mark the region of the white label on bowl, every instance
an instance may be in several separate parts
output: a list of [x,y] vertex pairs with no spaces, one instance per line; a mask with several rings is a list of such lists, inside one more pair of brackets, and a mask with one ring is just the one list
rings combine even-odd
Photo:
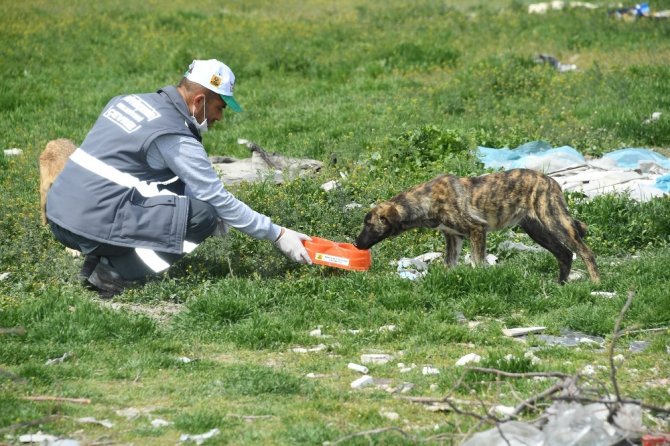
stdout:
[[315,257],[317,261],[318,260],[345,266],[349,266],[349,259],[330,255],[321,253],[316,253]]

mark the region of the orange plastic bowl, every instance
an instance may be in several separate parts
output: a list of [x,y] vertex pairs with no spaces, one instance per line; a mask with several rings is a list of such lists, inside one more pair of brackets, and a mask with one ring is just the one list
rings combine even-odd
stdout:
[[313,236],[311,241],[302,241],[313,263],[348,270],[365,271],[369,269],[371,265],[371,255],[369,250],[362,250],[349,243],[339,243]]

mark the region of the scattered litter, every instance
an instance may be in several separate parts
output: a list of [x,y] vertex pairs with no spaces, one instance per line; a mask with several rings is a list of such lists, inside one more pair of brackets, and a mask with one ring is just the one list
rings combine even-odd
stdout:
[[315,346],[310,348],[300,347],[296,347],[291,349],[292,352],[297,353],[319,352],[327,349],[327,346],[324,344],[319,344]]
[[413,258],[402,258],[398,260],[397,267],[397,271],[400,277],[411,280],[415,280],[422,277],[427,274],[428,265],[426,262]]
[[352,370],[365,374],[367,374],[369,370],[367,367],[354,363],[349,363],[348,365],[348,369]]
[[385,389],[388,393],[396,394],[399,393],[407,393],[413,389],[414,385],[413,383],[409,382],[404,382],[397,387],[390,387],[390,386]]
[[639,405],[625,404],[617,411],[612,424],[607,420],[611,413],[605,404],[597,403],[582,405],[580,403],[556,401],[546,410],[549,416],[548,423],[544,426],[543,431],[550,445],[587,444],[595,446],[615,444],[627,438],[639,438],[638,432],[643,432],[642,415]]
[[613,298],[617,296],[617,293],[615,292],[598,291],[594,291],[590,293],[593,297],[594,296],[609,298]]
[[50,365],[59,364],[63,362],[72,355],[70,354],[72,353],[67,352],[62,355],[62,356],[57,358],[49,359],[46,361],[45,365],[49,366]]
[[310,331],[309,334],[309,336],[320,338],[330,338],[333,336],[329,335],[326,335],[322,333],[321,326],[320,326],[315,329]]
[[619,354],[613,357],[613,361],[619,364],[623,363],[625,359],[625,357],[621,354]]
[[392,332],[396,331],[397,328],[396,325],[392,324],[388,325],[386,325],[379,328],[378,331],[379,332]]
[[505,336],[512,337],[517,337],[540,332],[544,331],[547,327],[539,326],[532,327],[520,327],[516,328],[504,329],[502,331]]
[[506,240],[498,245],[498,250],[501,251],[514,251],[512,250],[535,252],[540,252],[544,250],[541,247],[536,245],[526,245],[522,243],[516,242],[510,240]]
[[198,445],[202,444],[203,442],[220,434],[220,430],[217,428],[215,428],[203,434],[194,435],[188,434],[183,434],[179,437],[181,442],[190,441],[194,441]]
[[634,19],[642,17],[649,17],[651,12],[648,3],[641,3],[634,6],[635,7],[619,8],[609,12],[609,15],[613,16],[618,19],[622,19],[627,20]]
[[549,345],[557,345],[569,347],[572,347],[585,344],[597,345],[602,347],[604,344],[604,338],[596,336],[592,336],[579,332],[565,330],[562,331],[560,336],[544,335],[538,335],[537,339]]
[[357,379],[350,384],[351,388],[356,389],[362,388],[373,384],[374,380],[372,376],[368,375],[365,375]]
[[[461,446],[518,445],[545,445],[549,446],[576,445],[604,446],[614,444],[629,439],[637,439],[644,428],[642,421],[642,413],[639,405],[625,404],[618,410],[611,423],[607,420],[611,413],[605,404],[597,403],[582,406],[580,403],[556,401],[546,411],[548,421],[541,430],[532,425],[518,421],[510,421],[474,435]],[[510,409],[505,406],[496,406],[495,410],[504,415]]]
[[4,151],[4,155],[8,157],[13,156],[18,156],[22,154],[23,153],[22,149],[16,148],[12,148],[10,149],[5,149]]
[[500,405],[496,405],[493,409],[496,414],[504,416],[510,416],[514,415],[515,411],[515,408],[510,406]]
[[661,112],[653,112],[650,118],[644,120],[643,123],[644,124],[651,124],[651,123],[659,120],[662,114]]
[[343,209],[346,211],[349,211],[355,209],[361,208],[364,207],[360,204],[355,202],[353,202],[346,205],[345,205]]
[[0,273],[0,281],[7,279],[11,274],[10,272],[2,272],[4,273]]
[[632,341],[629,347],[630,351],[638,353],[643,351],[647,349],[651,344],[649,341]]
[[305,375],[306,378],[313,379],[317,379],[330,377],[333,375],[327,374],[322,374],[311,372]]
[[172,424],[172,423],[167,421],[163,419],[158,418],[151,421],[151,423],[152,427],[157,428],[167,427],[168,426]]
[[19,443],[30,443],[49,444],[53,444],[57,439],[57,437],[52,435],[42,433],[41,431],[36,432],[38,433],[32,434],[19,435]]
[[187,364],[188,363],[196,361],[196,359],[192,359],[187,357],[180,357],[176,359],[178,360],[176,361]]
[[340,183],[336,180],[331,180],[321,185],[320,188],[327,192],[336,189],[340,187]]
[[97,420],[96,418],[92,417],[82,417],[84,418],[80,418],[76,419],[77,422],[91,424],[98,424],[108,428],[112,428],[113,427],[113,423],[109,420],[106,419],[102,420]]
[[585,274],[584,272],[579,270],[573,269],[570,273],[568,277],[568,281],[577,281],[581,280],[585,278]]
[[440,374],[439,368],[438,370],[437,368],[430,366],[424,366],[422,369],[422,374],[426,376],[429,375],[436,375]]
[[415,259],[426,263],[430,263],[435,260],[439,259],[443,257],[443,253],[439,252],[428,252],[415,257]]
[[544,54],[538,54],[534,60],[537,63],[547,63],[553,66],[557,71],[562,72],[573,71],[577,69],[577,66],[574,64],[565,64],[561,63],[558,59],[553,56]]
[[402,258],[397,261],[397,271],[399,276],[409,280],[415,280],[420,278],[427,274],[429,264],[435,260],[442,257],[443,253],[433,252],[428,252],[413,258]]
[[456,362],[456,366],[462,366],[471,363],[479,363],[482,357],[474,353],[470,353],[462,357]]
[[504,148],[497,149],[478,147],[477,155],[487,168],[501,169],[527,168],[547,173],[558,181],[564,191],[582,192],[589,197],[610,193],[628,193],[631,198],[640,201],[647,201],[654,197],[663,195],[669,191],[663,188],[663,184],[656,184],[659,177],[670,172],[670,159],[652,150],[641,148],[625,148],[607,153],[600,158],[588,161],[572,147],[566,146],[553,148],[547,143],[540,141],[534,141],[522,145],[514,149]]
[[579,7],[590,9],[595,9],[600,6],[588,2],[574,1],[569,2],[555,0],[555,1],[530,4],[528,4],[528,14],[545,14],[549,10],[561,10],[568,6],[572,8]]
[[392,355],[384,354],[361,354],[361,363],[366,364],[385,364],[393,359]]
[[596,368],[592,365],[585,365],[581,371],[581,374],[588,376],[591,376],[596,374]]
[[[485,258],[485,263],[492,266],[497,264],[497,260],[497,256],[496,256],[492,254],[487,254]],[[474,267],[474,262],[470,253],[467,253],[464,257],[464,263],[473,265]]]
[[395,412],[389,411],[381,411],[379,412],[380,416],[381,416],[390,420],[398,420],[399,418],[399,414]]
[[399,369],[400,373],[406,373],[411,371],[412,370],[417,367],[416,364],[413,363],[409,366],[407,366],[403,363],[398,363],[397,365]]
[[301,177],[317,172],[321,169],[323,163],[317,160],[293,158],[274,153],[269,153],[257,144],[244,139],[238,139],[238,143],[246,146],[251,152],[251,158],[241,159],[222,156],[209,156],[210,161],[224,184],[237,184],[243,182],[257,182],[271,176],[276,184],[282,184],[286,176],[290,179]]

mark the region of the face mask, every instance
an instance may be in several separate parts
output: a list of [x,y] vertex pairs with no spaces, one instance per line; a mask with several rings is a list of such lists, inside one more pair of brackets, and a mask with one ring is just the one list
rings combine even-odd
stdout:
[[203,99],[203,111],[204,119],[202,123],[198,123],[197,119],[195,116],[195,110],[193,110],[192,115],[192,119],[196,127],[201,135],[207,132],[208,130],[208,125],[206,115],[206,95]]

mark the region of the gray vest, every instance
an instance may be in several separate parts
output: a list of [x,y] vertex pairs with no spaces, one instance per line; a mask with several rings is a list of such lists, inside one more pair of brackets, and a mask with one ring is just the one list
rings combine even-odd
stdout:
[[152,141],[159,136],[169,134],[200,138],[199,134],[191,122],[188,108],[174,86],[170,86],[153,93],[115,97],[109,102],[81,145],[84,157],[102,162],[102,168],[95,163],[85,166],[70,159],[49,190],[47,198],[47,216],[49,220],[76,234],[103,243],[134,248],[146,248],[173,253],[182,253],[188,214],[188,200],[185,196],[169,194],[151,195],[115,181],[106,166],[111,166],[112,170],[130,175],[138,180],[150,183],[160,183],[174,178],[175,174],[168,169],[157,170],[150,167],[146,159],[146,152]]

